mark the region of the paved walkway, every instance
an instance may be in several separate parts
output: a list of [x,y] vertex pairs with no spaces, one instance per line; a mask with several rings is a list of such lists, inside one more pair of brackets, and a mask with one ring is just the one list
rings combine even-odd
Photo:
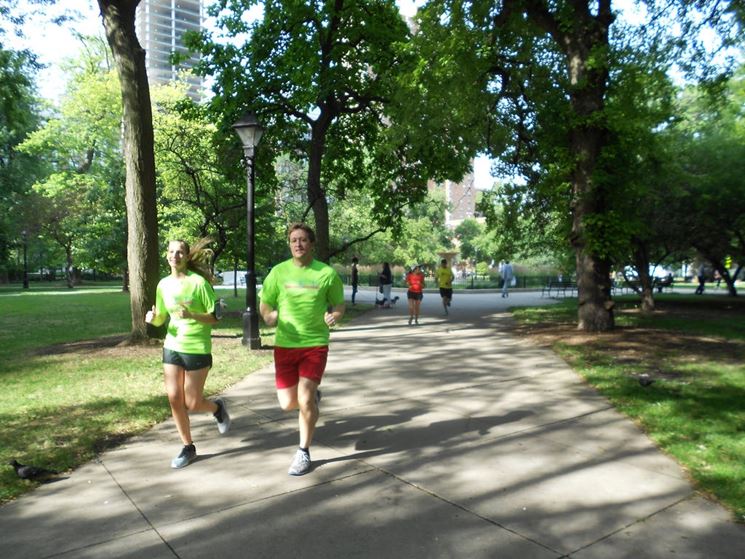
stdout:
[[[220,438],[210,417],[194,417],[194,432],[200,459],[180,472],[168,465],[179,444],[171,420],[73,472],[67,479],[44,486],[0,509],[0,558],[72,557],[77,558],[402,558],[578,558],[743,558],[745,527],[732,523],[726,510],[695,493],[680,468],[551,353],[510,336],[511,322],[505,305],[547,302],[534,293],[513,293],[507,301],[496,294],[456,294],[450,317],[442,317],[438,295],[426,294],[422,325],[407,327],[405,306],[373,311],[334,333],[318,431],[312,453],[316,470],[298,479],[286,473],[297,443],[295,414],[282,414],[276,406],[271,367],[249,376],[226,392],[233,418],[232,432]],[[375,294],[363,291],[359,298],[371,302]]]

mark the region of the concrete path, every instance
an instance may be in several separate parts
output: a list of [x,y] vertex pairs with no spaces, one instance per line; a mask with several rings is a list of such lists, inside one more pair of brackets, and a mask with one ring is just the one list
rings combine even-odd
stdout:
[[[168,466],[180,446],[171,420],[73,472],[67,479],[46,485],[0,509],[0,557],[13,559],[54,557],[95,558],[431,558],[698,558],[742,559],[745,553],[745,527],[732,523],[726,510],[695,493],[680,467],[550,352],[513,337],[507,304],[546,304],[537,293],[514,293],[506,300],[495,294],[456,294],[450,316],[444,318],[438,295],[426,293],[420,326],[407,326],[405,299],[396,308],[372,311],[333,334],[320,420],[312,453],[315,471],[297,479],[286,474],[297,443],[296,414],[281,414],[276,405],[271,367],[249,376],[226,392],[234,424],[228,436],[220,437],[210,416],[192,418],[199,459],[181,471]],[[360,301],[373,301],[374,292],[361,292]]]

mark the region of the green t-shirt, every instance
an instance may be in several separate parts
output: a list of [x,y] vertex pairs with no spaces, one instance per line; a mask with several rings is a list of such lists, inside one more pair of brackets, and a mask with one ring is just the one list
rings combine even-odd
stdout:
[[443,288],[452,288],[453,275],[451,269],[446,267],[444,268],[440,266],[436,270],[436,275],[438,287]]
[[274,266],[263,282],[260,294],[262,302],[278,310],[278,320],[275,339],[275,345],[279,347],[290,348],[324,346],[329,344],[329,328],[325,322],[324,316],[328,306],[335,306],[344,303],[344,294],[342,281],[334,269],[320,261],[314,260],[306,267],[297,266],[291,259]]
[[179,278],[168,276],[162,279],[157,286],[156,297],[156,313],[160,315],[168,313],[170,318],[164,343],[165,348],[189,354],[211,354],[211,325],[202,323],[192,319],[177,319],[171,313],[177,311],[183,302],[189,311],[196,313],[213,313],[215,306],[215,295],[214,290],[207,280],[198,274],[188,271],[185,278]]

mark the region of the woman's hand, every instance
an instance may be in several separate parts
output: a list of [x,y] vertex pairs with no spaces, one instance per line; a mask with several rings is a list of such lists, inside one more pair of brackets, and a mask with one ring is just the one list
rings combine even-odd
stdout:
[[152,324],[154,319],[156,315],[156,310],[154,305],[153,305],[151,310],[147,310],[145,318],[145,322],[149,324]]
[[193,318],[193,314],[189,311],[186,305],[182,303],[177,311],[173,312],[172,315],[175,318],[182,319],[186,319]]

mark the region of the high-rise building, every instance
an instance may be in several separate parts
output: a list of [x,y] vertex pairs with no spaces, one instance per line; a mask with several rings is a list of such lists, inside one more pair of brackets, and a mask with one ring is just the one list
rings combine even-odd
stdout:
[[[183,43],[182,38],[186,31],[200,31],[202,27],[203,17],[201,0],[142,0],[137,8],[136,17],[136,32],[140,43],[146,52],[146,63],[148,78],[151,84],[167,83],[178,78],[182,70],[192,68],[199,60],[198,55],[190,55]],[[201,77],[190,74],[186,81],[190,84],[190,95],[198,99],[202,93],[202,81]],[[178,65],[172,64],[171,59],[172,52],[191,56]]]
[[431,190],[436,190],[443,189],[445,197],[446,206],[445,215],[445,223],[448,228],[453,229],[466,219],[481,219],[476,211],[477,193],[474,182],[474,177],[473,173],[467,173],[460,182],[455,182],[447,180],[442,183],[429,182],[427,187]]

